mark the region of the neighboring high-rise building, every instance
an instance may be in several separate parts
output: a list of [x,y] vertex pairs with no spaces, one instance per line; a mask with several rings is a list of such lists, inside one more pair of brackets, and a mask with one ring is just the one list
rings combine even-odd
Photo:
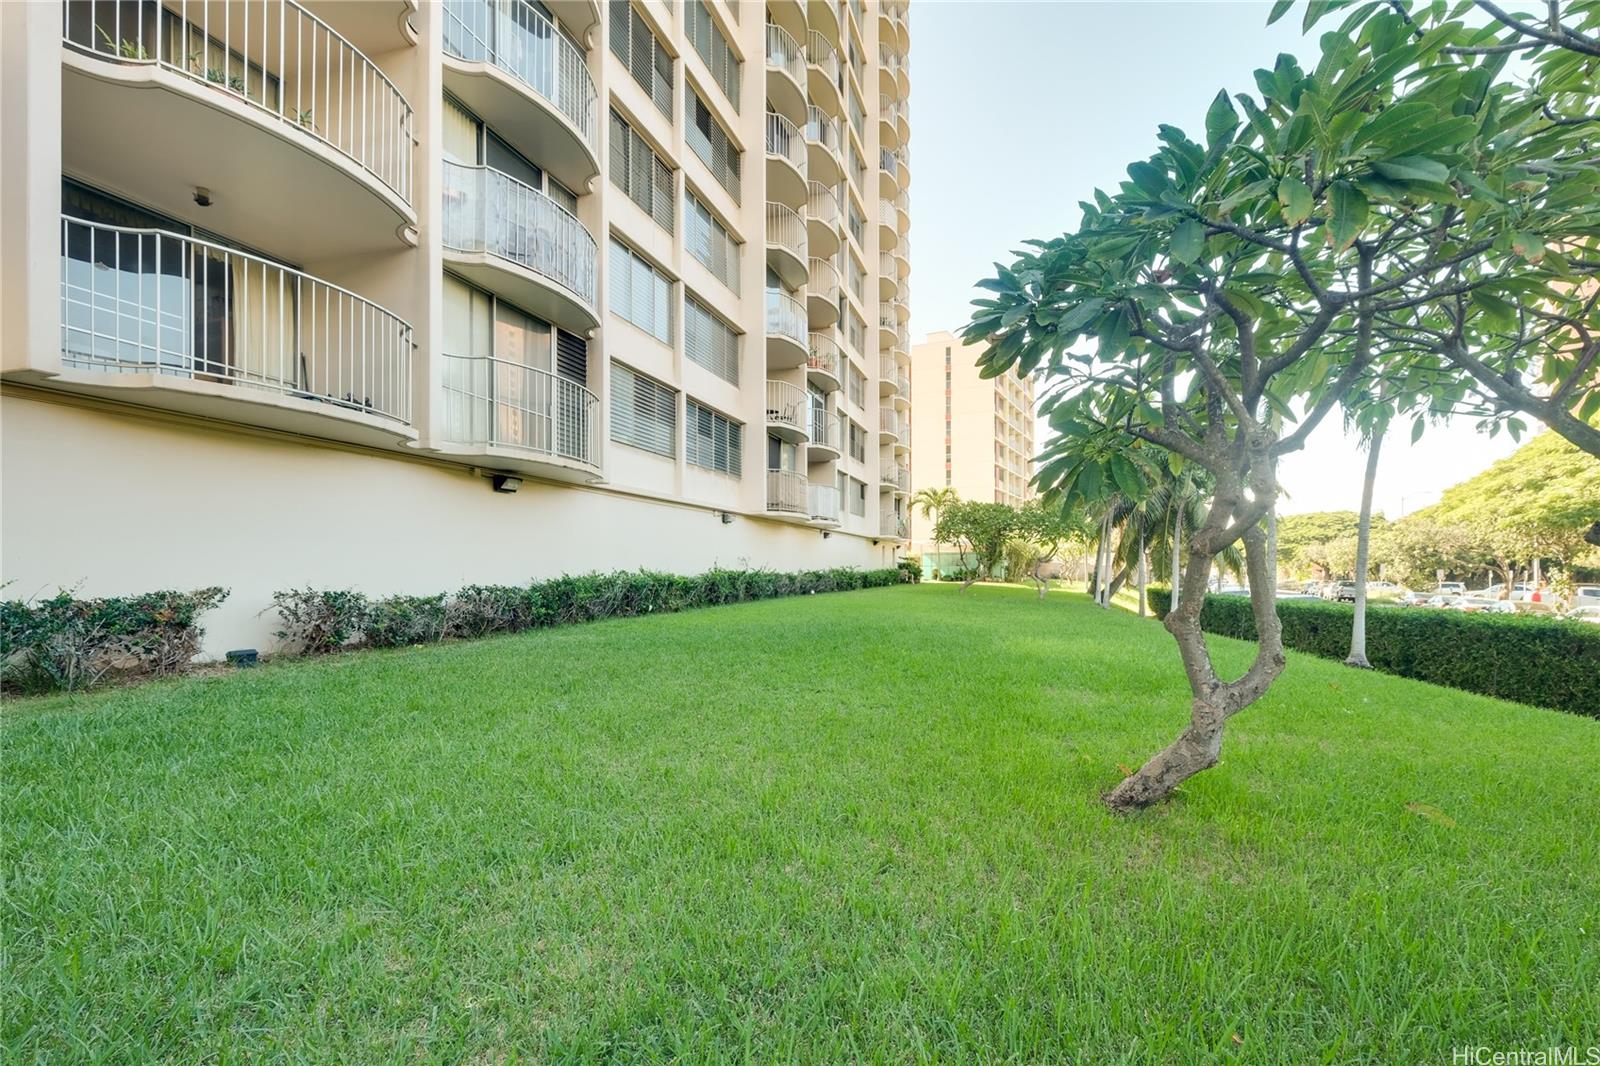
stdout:
[[[950,332],[934,332],[912,350],[912,450],[917,459],[912,478],[913,490],[954,488],[962,499],[1020,506],[1034,495],[1030,482],[1034,455],[1034,387],[1032,378],[1020,379],[1012,372],[992,379],[981,379],[976,362],[982,347],[964,344]],[[913,520],[913,538],[919,545],[930,546],[931,523],[918,513]]]
[[607,0],[70,0],[1,5],[5,182],[0,198],[3,404],[3,574],[11,597],[72,586],[89,595],[225,584],[233,596],[208,622],[210,648],[266,641],[273,590],[308,586],[416,593],[595,569],[886,566],[906,540],[908,4],[854,0]]

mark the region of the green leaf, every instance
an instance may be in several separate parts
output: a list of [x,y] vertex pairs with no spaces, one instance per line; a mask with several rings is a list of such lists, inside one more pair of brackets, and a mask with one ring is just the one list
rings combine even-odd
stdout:
[[1285,220],[1292,225],[1298,225],[1310,217],[1313,207],[1313,198],[1310,189],[1298,178],[1292,175],[1287,175],[1280,181],[1278,189],[1278,197],[1283,209]]
[[1426,427],[1426,419],[1420,416],[1414,420],[1411,433],[1411,443],[1414,444],[1418,442],[1422,436]]
[[1272,25],[1282,18],[1282,16],[1290,11],[1293,6],[1294,0],[1276,0],[1272,8],[1266,25]]
[[1131,500],[1137,500],[1143,496],[1145,489],[1143,479],[1132,463],[1122,454],[1112,454],[1109,463],[1112,475],[1118,488],[1125,497]]
[[1193,263],[1203,253],[1206,236],[1204,225],[1195,219],[1187,219],[1175,229],[1170,243],[1169,254],[1173,261],[1185,264]]
[[1536,263],[1544,256],[1545,248],[1543,241],[1536,235],[1523,231],[1512,233],[1511,242],[1512,249],[1517,255],[1530,262]]
[[1379,175],[1392,180],[1443,183],[1449,180],[1449,170],[1445,165],[1434,160],[1418,156],[1406,156],[1374,163],[1374,169]]
[[1239,117],[1232,104],[1227,91],[1222,89],[1217,95],[1208,109],[1205,121],[1208,143],[1213,148],[1230,140],[1232,134],[1239,124]]
[[1094,297],[1083,302],[1074,307],[1059,323],[1058,329],[1063,332],[1074,332],[1081,329],[1100,314],[1106,305],[1104,298]]
[[1362,193],[1347,181],[1336,181],[1331,187],[1332,218],[1330,228],[1330,239],[1335,251],[1340,251],[1350,246],[1360,232],[1368,218],[1368,201]]

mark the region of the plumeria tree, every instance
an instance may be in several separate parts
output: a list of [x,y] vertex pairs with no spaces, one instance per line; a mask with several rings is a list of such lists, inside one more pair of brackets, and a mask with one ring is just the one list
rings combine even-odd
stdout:
[[[1510,87],[1459,65],[1417,81],[1409,76],[1434,60],[1432,43],[1410,34],[1399,14],[1368,18],[1357,36],[1325,35],[1318,66],[1306,72],[1288,55],[1256,75],[1260,96],[1219,94],[1208,111],[1204,142],[1163,125],[1157,154],[1128,166],[1128,181],[1085,202],[1076,232],[1038,242],[979,284],[991,293],[978,303],[965,340],[984,346],[984,374],[1043,372],[1050,384],[1049,423],[1080,452],[1103,450],[1105,462],[1047,459],[1036,478],[1042,488],[1071,497],[1088,482],[1119,477],[1113,457],[1132,441],[1207,472],[1206,515],[1187,543],[1176,605],[1164,619],[1179,648],[1192,694],[1189,723],[1177,738],[1106,794],[1113,809],[1151,805],[1219,759],[1225,722],[1265,693],[1284,667],[1269,528],[1279,492],[1276,466],[1368,377],[1390,323],[1479,313],[1467,299],[1492,279],[1495,292],[1549,285],[1551,248],[1600,221],[1600,203],[1573,202],[1568,183],[1595,180],[1596,163],[1552,157],[1542,110]],[[1198,622],[1208,576],[1219,554],[1242,544],[1258,638],[1257,654],[1242,676],[1223,679],[1215,670]],[[1418,373],[1409,388],[1436,387],[1437,379]]]

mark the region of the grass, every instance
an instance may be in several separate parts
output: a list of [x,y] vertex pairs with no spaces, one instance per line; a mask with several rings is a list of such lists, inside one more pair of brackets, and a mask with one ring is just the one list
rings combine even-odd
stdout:
[[[1174,647],[1160,627],[1069,594],[929,585],[753,604],[553,630],[460,645],[347,655],[82,697],[11,704],[4,719],[2,1058],[499,1062],[511,1058],[794,1061],[1445,1061],[1456,1046],[1600,1045],[1600,723],[1295,656],[1279,686],[1231,725],[1222,765],[1192,781],[1175,802],[1134,819],[1109,815],[1097,795],[1174,733],[1188,712]],[[1248,646],[1217,640],[1221,661],[1241,669]]]

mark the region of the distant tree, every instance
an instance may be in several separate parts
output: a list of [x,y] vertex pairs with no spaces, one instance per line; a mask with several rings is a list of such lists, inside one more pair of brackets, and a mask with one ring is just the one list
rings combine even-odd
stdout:
[[963,591],[979,580],[991,580],[995,568],[1003,557],[1007,543],[1019,528],[1019,512],[1006,504],[969,501],[957,501],[941,510],[933,535],[936,542],[960,544],[962,552],[971,551],[976,561],[975,574],[963,583]]
[[[920,513],[924,521],[940,513],[946,508],[958,502],[960,498],[958,492],[952,487],[935,488],[925,487],[912,495],[909,502],[911,507]],[[936,550],[941,547],[941,543],[935,538],[934,543]],[[937,522],[934,530],[937,532]]]
[[1056,497],[1049,500],[1034,499],[1028,502],[1018,511],[1014,533],[1005,550],[1008,579],[1015,581],[1030,580],[1036,584],[1040,598],[1048,592],[1048,581],[1039,574],[1042,565],[1052,559],[1067,543],[1087,541],[1088,535],[1085,520],[1080,512],[1062,506]]
[[1355,537],[1359,527],[1359,515],[1353,511],[1331,511],[1285,515],[1278,520],[1278,545],[1279,557],[1291,573],[1300,574],[1315,568],[1325,570],[1324,577],[1340,576],[1326,570],[1328,563],[1325,545],[1341,539]]
[[1481,540],[1463,525],[1440,520],[1420,510],[1399,520],[1379,532],[1390,571],[1397,581],[1411,588],[1420,589],[1432,588],[1440,572],[1453,579],[1464,579],[1470,574],[1482,572],[1488,565],[1487,552]]

